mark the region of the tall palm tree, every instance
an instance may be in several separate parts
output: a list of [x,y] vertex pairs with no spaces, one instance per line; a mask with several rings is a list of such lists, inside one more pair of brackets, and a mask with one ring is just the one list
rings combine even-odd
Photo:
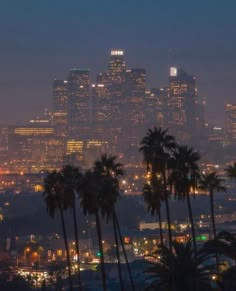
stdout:
[[169,246],[172,251],[172,238],[170,217],[169,204],[168,199],[167,178],[166,174],[167,166],[167,162],[170,156],[170,154],[176,146],[175,140],[173,136],[167,134],[168,129],[164,130],[161,128],[156,129],[156,126],[153,130],[149,129],[146,134],[143,138],[140,143],[140,149],[139,149],[142,153],[144,162],[146,165],[147,172],[151,172],[151,176],[155,176],[159,174],[162,180],[165,193],[164,197],[165,201],[167,221],[168,226],[169,242]]
[[73,287],[71,271],[71,264],[70,260],[69,251],[68,241],[65,223],[64,215],[64,211],[63,211],[65,206],[64,201],[64,191],[63,178],[60,172],[54,171],[53,171],[46,176],[44,180],[44,189],[43,196],[46,204],[47,210],[48,211],[51,218],[54,218],[57,211],[59,211],[59,212],[61,219],[62,228],[64,241],[65,245],[67,261],[68,270],[69,282],[69,286],[71,291],[73,290]]
[[79,290],[82,290],[82,284],[80,270],[80,256],[79,245],[78,230],[77,219],[76,202],[76,198],[78,198],[78,194],[76,190],[79,184],[82,177],[82,173],[81,173],[79,168],[73,167],[69,165],[65,166],[64,166],[61,172],[63,178],[64,190],[63,196],[64,198],[64,208],[71,208],[72,210],[73,217],[74,231],[75,239],[76,255],[78,267],[77,269],[78,271],[78,276]]
[[101,213],[103,217],[106,216],[108,222],[111,218],[113,226],[116,249],[116,254],[118,262],[118,270],[121,288],[123,291],[124,289],[121,268],[119,249],[119,244],[118,240],[117,233],[119,234],[122,248],[126,262],[127,267],[131,283],[132,288],[134,291],[134,284],[129,264],[125,250],[120,230],[119,222],[116,214],[115,205],[120,196],[119,182],[119,178],[124,176],[123,164],[116,162],[117,157],[113,155],[103,154],[94,162],[94,171],[98,173],[103,176],[102,193],[102,197],[100,207]]
[[[217,192],[223,191],[226,192],[226,189],[223,184],[224,182],[224,180],[219,177],[215,171],[205,174],[202,175],[200,180],[199,181],[199,189],[206,190],[209,192],[210,198],[210,204],[211,218],[212,226],[213,238],[215,241],[216,235],[215,219],[214,202],[214,193],[215,189]],[[215,256],[216,260],[217,268],[217,274],[219,271],[219,262],[218,255],[217,251]]]
[[100,217],[99,213],[102,200],[103,200],[102,193],[102,185],[104,182],[103,176],[99,172],[89,170],[84,173],[83,177],[80,182],[78,188],[80,195],[79,195],[81,207],[83,209],[84,215],[95,215],[96,228],[99,248],[101,264],[101,274],[102,278],[103,290],[105,291],[107,290],[106,277],[105,269],[104,256],[102,241],[102,237]]
[[219,177],[220,176],[214,171],[206,174],[204,174],[202,175],[199,181],[199,189],[206,190],[209,192],[210,198],[210,203],[211,219],[212,223],[213,239],[217,238],[216,237],[216,233],[214,207],[214,191],[220,192],[221,191],[226,192],[226,188],[224,186],[224,180]]
[[196,179],[199,175],[199,168],[197,163],[200,159],[199,153],[195,151],[189,146],[184,145],[182,146],[177,146],[173,153],[173,156],[170,162],[170,166],[172,171],[170,178],[170,183],[173,184],[174,192],[176,197],[183,200],[186,198],[191,228],[193,244],[194,252],[196,255],[197,251],[196,240],[194,224],[191,202],[190,197],[190,192],[196,188]]
[[143,189],[144,202],[147,204],[148,213],[149,212],[153,215],[157,214],[158,216],[159,225],[160,239],[161,245],[163,248],[163,231],[162,227],[161,210],[161,205],[162,189],[162,185],[156,176],[150,178],[150,183],[145,183]]
[[[211,273],[214,272],[214,265],[207,265],[206,262],[211,258],[210,254],[197,253],[197,255],[194,254],[194,250],[192,249],[190,241],[185,244],[179,243],[175,241],[173,243],[174,249],[174,253],[170,251],[167,247],[163,247],[157,254],[156,262],[151,264],[151,265],[145,272],[150,275],[149,279],[152,281],[146,290],[157,290],[162,291],[173,290],[172,286],[172,279],[175,278],[175,283],[174,281],[176,291],[209,291],[214,290],[211,286]],[[173,276],[170,275],[174,272]]]
[[233,163],[233,164],[226,167],[225,171],[227,175],[229,178],[236,179],[236,162]]

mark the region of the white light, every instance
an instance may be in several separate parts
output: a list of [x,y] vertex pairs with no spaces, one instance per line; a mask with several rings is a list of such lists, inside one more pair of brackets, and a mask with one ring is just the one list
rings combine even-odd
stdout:
[[171,67],[170,70],[170,76],[172,77],[177,76],[177,68],[175,67]]
[[125,51],[119,50],[112,50],[111,53],[112,56],[123,56],[124,52]]

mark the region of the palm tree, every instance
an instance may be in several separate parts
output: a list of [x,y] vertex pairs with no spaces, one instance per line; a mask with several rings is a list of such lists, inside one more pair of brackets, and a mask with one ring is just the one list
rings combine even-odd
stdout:
[[234,162],[233,165],[231,165],[227,166],[225,170],[228,177],[231,178],[236,179],[236,162]]
[[219,285],[220,285],[222,291],[231,291],[235,290],[236,284],[235,276],[236,274],[236,269],[235,265],[236,259],[236,235],[225,231],[222,231],[217,235],[215,239],[207,241],[204,245],[202,249],[202,252],[204,252],[208,254],[214,254],[216,253],[228,258],[233,261],[234,261],[234,266],[229,267],[229,268],[222,273],[221,273]]
[[66,230],[64,215],[63,211],[65,206],[64,203],[63,191],[64,189],[63,182],[63,178],[60,172],[54,171],[53,171],[46,176],[44,180],[44,191],[43,196],[46,204],[47,210],[48,211],[51,218],[54,218],[57,211],[58,210],[60,215],[64,240],[66,252],[68,270],[70,291],[71,290],[72,291],[73,290],[73,286],[71,272],[71,264],[69,255],[69,251],[68,240]]
[[131,283],[132,288],[134,291],[134,285],[132,276],[129,264],[125,250],[120,230],[119,222],[116,214],[115,205],[117,201],[120,197],[119,180],[124,174],[123,165],[116,162],[117,157],[113,155],[102,154],[99,159],[94,162],[94,171],[98,173],[103,176],[102,191],[102,197],[100,207],[101,213],[103,217],[106,215],[107,221],[112,220],[116,249],[116,254],[118,262],[118,272],[120,281],[121,289],[124,290],[124,287],[122,277],[120,258],[119,249],[119,245],[117,233],[119,234],[122,247]]
[[175,196],[179,199],[185,200],[186,197],[187,203],[189,216],[191,227],[193,243],[194,252],[196,255],[197,251],[194,223],[190,198],[190,192],[196,188],[196,179],[199,174],[199,168],[197,163],[200,159],[200,155],[190,147],[183,145],[184,146],[179,146],[174,150],[172,160],[171,158],[170,164],[172,171],[170,178],[170,182],[174,187],[174,192]]
[[146,134],[141,141],[139,150],[142,152],[143,156],[144,163],[146,164],[146,168],[149,173],[151,170],[151,176],[160,175],[162,180],[165,194],[164,195],[168,228],[169,240],[169,247],[172,251],[172,238],[170,217],[169,204],[168,200],[167,179],[166,173],[167,167],[167,162],[170,156],[170,154],[176,146],[175,140],[173,136],[167,134],[168,129],[164,130],[161,128],[156,129],[156,126],[153,130],[149,129]]
[[82,175],[79,169],[78,168],[67,165],[68,166],[64,166],[61,172],[63,178],[64,194],[63,192],[64,202],[64,208],[72,208],[73,220],[74,227],[75,241],[76,253],[77,257],[78,271],[78,276],[79,290],[82,290],[82,284],[80,270],[80,259],[79,242],[78,233],[77,218],[76,203],[77,193],[76,188],[79,184],[82,177]]
[[217,238],[216,237],[216,232],[215,221],[214,216],[215,218],[214,209],[214,193],[215,189],[217,192],[223,191],[226,192],[226,189],[223,184],[224,182],[224,180],[219,177],[215,171],[205,174],[202,175],[199,181],[199,189],[206,190],[209,192],[210,198],[210,202],[211,216],[213,235],[213,239]]
[[152,216],[153,215],[157,214],[158,215],[159,227],[161,246],[163,247],[163,231],[162,227],[161,210],[161,198],[163,193],[162,189],[163,184],[160,183],[156,176],[150,178],[150,184],[146,183],[144,184],[143,191],[144,201],[147,205],[148,212],[150,212]]
[[106,277],[104,259],[104,255],[102,243],[102,238],[101,225],[99,213],[102,200],[103,200],[102,193],[102,185],[104,181],[103,176],[99,173],[95,171],[88,170],[84,174],[78,187],[80,195],[80,201],[82,210],[83,208],[84,215],[95,215],[96,228],[99,247],[100,256],[101,262],[101,274],[102,278],[103,290],[105,291],[107,290]]
[[173,245],[174,249],[174,253],[170,251],[167,247],[163,247],[160,251],[157,252],[156,260],[157,262],[151,264],[151,266],[145,272],[150,275],[149,277],[152,281],[150,285],[145,290],[157,290],[162,291],[173,290],[173,283],[172,281],[174,277],[174,285],[176,291],[207,291],[214,290],[211,286],[211,274],[214,270],[214,265],[207,265],[206,263],[212,256],[208,254],[197,253],[197,255],[194,254],[194,251],[191,246],[191,241],[187,242],[186,244],[178,243],[174,240]]
[[218,253],[224,256],[229,258],[235,262],[236,262],[236,235],[225,231],[222,231],[217,235],[215,239],[207,241],[204,245],[203,250],[208,253]]

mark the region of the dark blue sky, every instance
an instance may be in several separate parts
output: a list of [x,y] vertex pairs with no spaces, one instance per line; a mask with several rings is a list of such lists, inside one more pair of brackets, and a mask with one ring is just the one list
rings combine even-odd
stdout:
[[189,72],[197,76],[199,94],[208,98],[208,118],[223,121],[224,103],[236,101],[236,1],[202,0],[195,1],[175,0],[40,0],[0,0],[0,96],[1,100],[0,115],[0,121],[12,122],[32,116],[41,109],[51,104],[51,86],[53,78],[65,78],[69,69],[73,67],[90,68],[93,79],[98,72],[106,69],[110,48],[121,48],[125,49],[127,64],[131,67],[143,67],[147,69],[148,75],[148,86],[166,86],[168,79],[168,67],[172,65],[181,66]]

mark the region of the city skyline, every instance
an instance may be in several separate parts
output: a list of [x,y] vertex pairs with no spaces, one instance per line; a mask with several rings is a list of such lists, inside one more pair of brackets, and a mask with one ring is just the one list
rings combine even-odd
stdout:
[[37,3],[13,1],[14,7],[6,2],[1,4],[0,19],[2,39],[0,49],[1,72],[0,93],[2,104],[0,111],[0,122],[13,123],[20,119],[29,118],[51,102],[52,90],[51,82],[55,78],[62,78],[69,69],[75,67],[90,68],[94,79],[97,73],[104,70],[107,62],[109,49],[115,47],[120,47],[125,50],[128,66],[146,68],[148,88],[166,86],[168,79],[168,67],[173,66],[182,67],[188,72],[197,76],[199,95],[207,97],[208,101],[207,119],[218,121],[222,124],[225,103],[234,103],[235,93],[235,78],[234,69],[236,64],[235,53],[236,42],[232,36],[235,34],[234,1],[229,1],[226,6],[221,1],[208,2],[198,1],[197,6],[194,2],[182,1],[177,3],[173,1],[157,3],[153,1],[146,3],[134,1],[117,2],[114,8],[114,1],[101,1],[98,6],[95,1],[71,1],[69,5],[65,5],[64,1],[57,1],[57,5],[43,1]]

